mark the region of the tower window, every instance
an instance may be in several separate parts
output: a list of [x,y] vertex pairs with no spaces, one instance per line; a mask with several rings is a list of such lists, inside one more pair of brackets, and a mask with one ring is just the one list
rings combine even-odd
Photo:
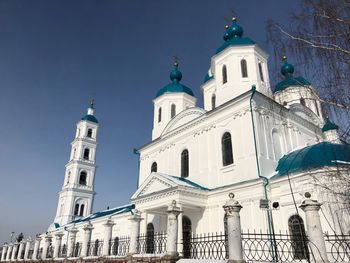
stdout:
[[87,185],[87,173],[84,171],[83,170],[80,174],[79,179],[79,184],[82,185]]
[[262,67],[262,63],[260,62],[259,61],[258,65],[261,82],[262,80],[264,83],[264,77]]
[[81,204],[80,207],[79,216],[83,216],[84,212],[84,204]]
[[85,160],[89,160],[89,157],[90,151],[87,147],[86,149],[85,147],[83,157]]
[[153,162],[151,168],[151,172],[157,172],[157,163],[155,162]]
[[247,67],[247,63],[245,59],[242,59],[240,63],[241,63],[241,73],[243,78],[247,78],[248,76]]
[[158,122],[161,122],[162,108],[159,108],[158,113]]
[[231,134],[228,132],[226,132],[222,137],[222,152],[223,162],[223,166],[225,166],[229,165],[233,163],[233,156],[232,145]]
[[214,93],[211,98],[212,109],[215,109],[216,105],[216,96]]
[[74,213],[75,216],[77,216],[79,212],[79,204],[77,204],[79,203],[75,204]]
[[171,106],[171,118],[173,118],[176,114],[176,106],[177,105],[173,104]]
[[305,99],[304,98],[300,98],[300,104],[304,106],[306,106]]
[[188,177],[189,175],[189,154],[187,149],[185,150],[181,153],[181,177]]
[[87,133],[87,137],[90,138],[92,138],[92,129],[88,129]]
[[224,85],[227,81],[227,68],[225,64],[222,68],[222,71],[223,83]]

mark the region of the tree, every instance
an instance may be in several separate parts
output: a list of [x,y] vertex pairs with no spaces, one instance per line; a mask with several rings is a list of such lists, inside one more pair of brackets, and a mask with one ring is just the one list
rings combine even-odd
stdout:
[[350,0],[302,0],[302,7],[299,13],[291,14],[288,26],[284,26],[275,21],[269,21],[267,27],[268,40],[274,46],[275,57],[280,57],[286,54],[291,55],[296,64],[301,66],[297,69],[304,69],[303,74],[308,77],[319,92],[325,109],[333,121],[339,123],[341,128],[340,133],[341,137],[346,141],[350,141],[350,125],[348,121],[350,116],[350,20]]

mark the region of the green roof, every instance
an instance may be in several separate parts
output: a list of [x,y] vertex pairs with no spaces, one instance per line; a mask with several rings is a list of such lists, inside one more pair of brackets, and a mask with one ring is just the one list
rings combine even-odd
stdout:
[[236,38],[236,37],[231,39],[226,41],[226,42],[222,44],[222,46],[217,49],[215,54],[217,54],[224,50],[225,49],[231,46],[248,45],[254,45],[255,43],[254,41],[249,38]]
[[328,166],[346,165],[350,165],[350,145],[346,144],[335,144],[327,142],[323,142],[300,149],[296,150],[290,153],[285,155],[279,160],[278,165],[276,169],[277,173],[274,177],[278,177],[297,172],[300,172],[323,167]]
[[209,76],[209,74],[207,73],[204,79],[203,83],[205,83],[214,78],[214,76]]
[[98,123],[98,121],[95,116],[87,114],[88,115],[86,115],[80,120],[92,121],[90,122]]
[[333,123],[327,118],[326,121],[325,125],[322,128],[322,132],[325,132],[331,130],[338,130],[339,128],[339,126]]

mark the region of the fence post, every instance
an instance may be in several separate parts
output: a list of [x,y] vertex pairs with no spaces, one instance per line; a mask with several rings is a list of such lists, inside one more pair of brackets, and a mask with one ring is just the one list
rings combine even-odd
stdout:
[[137,252],[138,239],[140,226],[140,222],[142,219],[140,214],[138,210],[134,209],[136,210],[133,210],[133,214],[129,219],[131,222],[130,241],[129,251],[128,253],[129,255],[136,254]]
[[9,243],[7,251],[6,260],[7,261],[9,261],[11,259],[11,255],[13,247],[13,244],[11,243]]
[[91,235],[92,231],[94,228],[90,221],[83,227],[84,233],[83,242],[82,244],[81,257],[87,257],[88,253],[88,246],[91,240]]
[[61,249],[62,239],[62,238],[64,234],[61,232],[59,232],[55,234],[55,242],[53,255],[53,259],[58,258],[59,256],[59,250]]
[[308,239],[313,256],[316,262],[322,263],[326,263],[328,262],[325,243],[324,237],[320,220],[319,212],[318,212],[322,204],[315,200],[310,199],[312,195],[306,191],[305,196],[306,198],[299,207],[305,212],[306,224]]
[[25,241],[23,240],[21,240],[20,243],[18,251],[17,260],[21,260],[22,258],[21,259],[23,251],[25,245]]
[[35,240],[34,249],[32,258],[33,260],[37,260],[38,252],[40,245],[41,239],[43,239],[39,236],[37,236]]
[[110,216],[104,225],[105,229],[104,235],[103,250],[103,256],[109,256],[110,249],[110,242],[112,234],[112,229],[115,224],[111,219]]
[[29,260],[29,253],[32,242],[32,241],[31,237],[28,237],[26,241],[25,251],[24,256],[24,260]]
[[68,229],[69,235],[69,240],[67,250],[67,257],[72,257],[75,255],[73,255],[76,238],[76,235],[78,231],[78,230],[75,226],[75,224],[69,231]]
[[5,261],[6,257],[5,257],[7,252],[7,248],[8,246],[6,242],[5,242],[2,249],[1,260],[1,261]]
[[229,198],[223,207],[225,211],[227,217],[227,221],[228,249],[229,261],[237,263],[245,262],[243,258],[242,238],[241,229],[240,214],[239,214],[242,207],[239,202],[234,199],[234,194],[230,192]]
[[16,240],[15,243],[13,245],[12,253],[11,257],[11,261],[15,261],[16,260],[16,256],[18,249],[18,244],[19,244]]
[[52,236],[49,234],[45,236],[45,240],[43,248],[42,257],[41,259],[46,259],[47,257],[48,247],[49,247],[52,240]]
[[180,208],[176,205],[176,201],[174,199],[171,204],[168,207],[167,212],[168,214],[167,219],[168,217],[167,224],[167,242],[166,246],[167,250],[166,254],[169,256],[178,256],[177,247],[178,224],[178,215],[182,212]]

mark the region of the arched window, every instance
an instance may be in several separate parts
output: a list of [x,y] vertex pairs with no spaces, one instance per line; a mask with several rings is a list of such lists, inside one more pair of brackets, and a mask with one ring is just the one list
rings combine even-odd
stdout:
[[115,237],[112,245],[112,254],[114,255],[118,255],[119,239],[119,237]]
[[147,225],[146,240],[146,253],[151,254],[155,253],[154,252],[154,227],[152,223],[148,223]]
[[306,106],[305,101],[305,99],[304,98],[300,98],[300,104],[304,106]]
[[289,218],[288,222],[289,230],[291,236],[292,246],[294,258],[299,260],[302,259],[309,259],[309,255],[307,243],[307,237],[306,237],[304,224],[302,218],[298,215],[294,215]]
[[189,175],[189,154],[187,149],[183,151],[182,150],[181,157],[181,177],[188,177]]
[[262,67],[262,63],[260,62],[259,61],[258,65],[260,77],[261,81],[264,81],[264,77]]
[[90,152],[89,148],[85,148],[84,151],[83,157],[85,160],[89,160],[89,156]]
[[74,212],[74,214],[76,217],[79,213],[79,205],[77,202],[75,205]]
[[214,93],[211,98],[212,109],[215,109],[216,105],[216,96]]
[[171,106],[171,118],[173,118],[176,114],[176,106],[177,105],[173,104]]
[[90,138],[92,138],[92,129],[88,129],[87,133],[87,137]]
[[80,207],[79,216],[83,216],[84,212],[84,204],[81,204]]
[[223,65],[222,70],[223,83],[224,85],[227,81],[227,69],[226,65]]
[[157,163],[155,162],[153,162],[151,168],[151,172],[157,172]]
[[99,249],[100,245],[99,247],[100,242],[97,238],[95,241],[95,243],[93,249],[93,256],[98,256],[99,254]]
[[225,166],[229,165],[233,163],[233,156],[232,145],[231,134],[228,132],[226,132],[222,137],[222,150],[223,166]]
[[86,171],[81,171],[80,173],[79,180],[79,184],[82,185],[87,185],[87,175]]
[[190,258],[191,254],[191,245],[192,227],[191,219],[184,215],[182,221],[183,240],[183,257],[186,258]]
[[161,122],[162,108],[159,108],[158,111],[158,122]]
[[279,160],[282,156],[282,150],[281,139],[279,134],[277,130],[273,130],[272,133],[272,137],[274,153],[275,160]]
[[243,78],[247,78],[248,76],[247,67],[247,63],[245,59],[242,59],[240,63],[241,63],[241,74]]

